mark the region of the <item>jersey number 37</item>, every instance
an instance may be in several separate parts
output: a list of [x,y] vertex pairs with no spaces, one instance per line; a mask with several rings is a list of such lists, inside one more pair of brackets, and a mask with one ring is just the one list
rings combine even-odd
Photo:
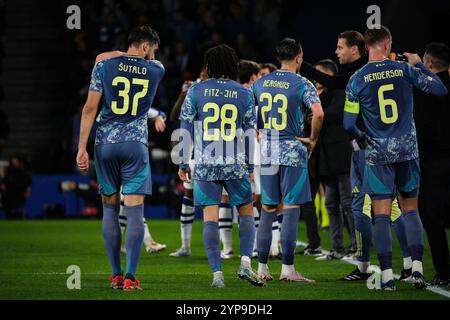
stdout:
[[[130,81],[127,77],[118,76],[113,79],[112,84],[114,86],[118,86],[119,84],[123,84],[123,90],[119,90],[119,96],[123,98],[123,106],[119,107],[117,101],[111,101],[111,108],[114,113],[120,115],[126,114],[128,112],[130,105],[130,98],[129,94],[130,88]],[[142,90],[135,93],[132,99],[132,103],[131,116],[137,116],[138,103],[139,99],[143,97],[147,94],[149,81],[145,79],[133,78],[131,84],[136,85],[142,86]]]

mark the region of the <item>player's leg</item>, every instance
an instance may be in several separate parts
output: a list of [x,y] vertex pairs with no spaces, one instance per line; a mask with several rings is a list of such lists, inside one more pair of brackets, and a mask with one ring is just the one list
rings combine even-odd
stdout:
[[225,192],[222,196],[221,202],[219,206],[219,227],[220,237],[223,247],[221,254],[222,259],[229,259],[233,257],[232,242],[232,227],[233,223],[232,212],[232,207],[229,203],[229,199],[228,195],[225,190]]
[[311,201],[311,191],[309,183],[308,170],[306,167],[294,167],[280,166],[280,184],[283,207],[282,211],[283,219],[281,227],[282,266],[280,281],[292,281],[310,283],[316,282],[315,281],[304,277],[295,270],[294,261],[298,230],[298,225],[300,214],[300,206]]
[[124,212],[127,218],[127,228],[125,236],[126,258],[126,273],[124,283],[124,290],[137,290],[141,289],[139,280],[136,279],[137,268],[145,235],[144,214],[144,201],[145,195],[151,195],[152,191],[152,186],[148,150],[146,146],[138,142],[121,143],[122,158],[126,160],[122,166],[121,170],[122,180],[122,192],[124,196]]
[[269,274],[268,261],[272,239],[272,226],[274,219],[276,219],[277,208],[282,199],[281,197],[280,182],[279,167],[265,165],[261,165],[261,200],[262,206],[260,216],[260,221],[257,233],[258,267],[258,273],[260,277],[266,281],[270,281],[274,278]]
[[113,289],[121,289],[123,285],[123,273],[121,265],[120,248],[122,239],[119,221],[119,197],[118,193],[120,189],[120,164],[117,157],[117,148],[113,145],[100,145],[95,147],[94,151],[95,155],[95,163],[96,173],[99,184],[99,191],[102,196],[103,209],[102,228],[102,233],[108,257],[112,268],[111,285]]
[[353,213],[355,224],[355,233],[357,245],[357,250],[355,256],[357,260],[357,268],[350,274],[343,278],[343,280],[352,281],[365,281],[370,277],[371,273],[369,273],[370,261],[370,252],[372,240],[372,228],[371,205],[370,197],[358,189],[358,192],[353,193],[352,206]]
[[358,262],[357,268],[343,279],[349,281],[366,281],[371,275],[368,271],[370,264],[370,252],[372,240],[372,228],[371,205],[370,197],[361,191],[365,164],[365,154],[364,150],[353,152],[352,157],[350,175],[352,187],[352,209],[355,227],[355,236],[357,244],[357,251],[355,255]]
[[[120,227],[122,238],[125,231],[127,224],[127,219],[123,209],[124,205],[123,195],[120,194],[120,201],[119,220]],[[125,254],[126,254],[126,249],[123,243],[121,247],[121,252]]]
[[406,230],[404,222],[404,217],[401,213],[401,211],[399,207],[397,198],[395,198],[392,204],[391,215],[392,226],[396,235],[397,239],[399,242],[401,248],[403,259],[403,267],[400,278],[399,280],[406,281],[410,280],[410,278],[412,271],[412,264],[411,255],[409,247],[407,240]]
[[213,281],[211,285],[213,287],[221,288],[225,286],[223,273],[221,267],[220,244],[219,228],[218,224],[219,216],[219,208],[222,192],[222,186],[219,182],[213,181],[208,181],[194,180],[193,186],[194,188],[194,205],[203,207],[203,241],[210,267],[213,273]]
[[180,224],[181,240],[182,244],[181,248],[170,254],[170,256],[175,257],[186,257],[191,255],[191,245],[192,225],[195,219],[195,208],[193,202],[193,186],[192,182],[183,182],[184,190],[184,195],[182,201],[182,205],[180,217]]
[[372,206],[374,214],[374,239],[381,271],[381,286],[383,290],[395,290],[395,284],[392,267],[392,255],[391,222],[390,213],[391,215],[392,200],[395,196],[395,187],[394,183],[395,175],[395,165],[366,165],[364,173],[363,191],[368,193],[372,200]]
[[230,205],[236,206],[239,214],[239,230],[240,248],[241,262],[238,268],[237,274],[239,278],[249,281],[253,286],[264,286],[264,282],[251,267],[251,261],[256,232],[253,211],[253,198],[251,185],[249,177],[245,177],[240,179],[224,181],[223,184],[229,196]]
[[407,240],[411,254],[412,264],[412,280],[416,288],[421,289],[426,288],[426,281],[425,281],[422,262],[424,246],[423,239],[423,228],[418,209],[418,198],[420,179],[420,174],[419,159],[409,161],[396,164],[396,183],[400,195],[399,198],[400,206],[404,220]]
[[351,246],[347,251],[347,257],[353,259],[353,257],[356,252],[357,248],[355,232],[354,219],[352,209],[352,192],[350,174],[346,173],[338,176],[339,200],[342,213],[346,223],[351,242]]
[[339,195],[339,186],[337,177],[333,177],[326,179],[325,184],[325,196],[326,208],[329,215],[330,229],[332,241],[332,249],[330,253],[327,257],[327,259],[340,259],[344,257],[345,253],[344,248],[343,233],[344,223],[343,216],[342,212],[340,208]]

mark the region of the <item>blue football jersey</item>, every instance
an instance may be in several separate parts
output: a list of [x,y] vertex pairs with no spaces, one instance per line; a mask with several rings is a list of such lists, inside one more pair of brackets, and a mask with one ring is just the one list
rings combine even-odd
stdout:
[[261,134],[261,164],[267,164],[306,167],[308,154],[306,147],[295,137],[304,137],[304,115],[311,109],[312,105],[320,102],[316,89],[310,81],[300,75],[284,70],[277,70],[258,80],[253,86],[253,91],[258,109],[257,122],[257,126]]
[[415,126],[413,116],[413,94],[412,87],[415,86],[421,90],[428,93],[436,81],[432,76],[422,71],[425,67],[417,68],[407,63],[387,60],[370,62],[354,74],[349,81],[346,92],[346,98],[345,113],[361,114],[366,128],[366,137],[368,146],[366,152],[366,162],[371,165],[381,165],[413,160],[419,157]]
[[134,141],[142,142],[147,145],[148,139],[147,115],[153,101],[158,85],[164,74],[164,67],[160,62],[153,60],[146,60],[139,57],[127,55],[99,62],[94,67],[91,78],[90,91],[102,92],[101,113],[99,121],[99,126],[96,133],[96,145]]
[[190,88],[184,101],[179,118],[183,128],[187,125],[193,126],[194,152],[194,158],[195,168],[193,177],[197,180],[211,181],[240,179],[248,175],[249,148],[245,146],[245,135],[250,133],[254,138],[255,114],[255,108],[252,92],[233,80],[212,78],[196,84]]

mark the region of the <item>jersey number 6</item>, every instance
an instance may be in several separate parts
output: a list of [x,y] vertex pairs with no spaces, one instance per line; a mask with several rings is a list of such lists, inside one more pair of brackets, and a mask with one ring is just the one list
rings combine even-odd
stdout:
[[[394,90],[394,85],[392,84],[388,84],[390,85],[386,85],[380,86],[380,87],[378,91],[378,96],[379,102],[380,114],[382,122],[386,124],[391,124],[395,123],[398,119],[398,109],[396,101],[392,99],[385,99],[384,96],[384,92]],[[388,117],[387,114],[387,106],[391,106],[392,114],[392,115]]]
[[[129,108],[129,102],[130,98],[129,96],[130,86],[130,82],[126,77],[118,76],[113,79],[112,84],[114,86],[118,86],[119,83],[124,85],[124,90],[119,90],[119,96],[123,98],[123,106],[121,107],[118,106],[117,101],[111,101],[111,109],[115,114],[122,115],[128,112]],[[136,93],[133,97],[133,101],[132,106],[131,115],[136,116],[138,107],[138,100],[146,95],[148,90],[148,85],[149,81],[144,79],[133,78],[131,83],[135,85],[142,85],[142,90]]]

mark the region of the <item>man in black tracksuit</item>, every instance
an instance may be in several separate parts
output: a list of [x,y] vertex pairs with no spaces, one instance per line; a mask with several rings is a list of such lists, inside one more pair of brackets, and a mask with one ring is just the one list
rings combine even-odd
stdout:
[[[431,250],[433,262],[436,272],[432,285],[444,285],[449,284],[450,272],[449,250],[445,228],[445,221],[450,215],[446,203],[450,196],[450,100],[449,95],[442,97],[437,97],[416,91],[414,99],[415,103],[414,114],[416,123],[420,155],[421,177],[419,200],[419,211],[428,239]],[[450,80],[448,71],[450,63],[449,50],[448,46],[444,44],[433,43],[428,45],[423,59],[428,68],[440,78],[450,92]]]
[[[339,60],[340,66],[339,70],[336,75],[329,75],[318,70],[310,64],[304,61],[300,70],[301,75],[320,84],[330,90],[345,90],[350,77],[367,63],[368,59],[365,55],[365,43],[363,35],[356,31],[347,31],[339,34],[336,54]],[[330,220],[330,230],[333,236],[333,249],[328,258],[333,259],[341,259],[345,254],[342,247],[342,221],[339,215],[339,208],[335,206],[331,208],[327,204]],[[348,253],[353,253],[356,249],[356,241],[354,231],[354,226],[353,215],[351,211],[346,209],[344,213],[351,237],[352,245]],[[338,181],[337,186],[347,185],[345,193],[351,200],[351,190],[348,183],[342,183],[342,181]],[[328,199],[328,204],[333,204],[339,192],[333,192],[333,199]],[[301,213],[305,216],[312,215],[306,210],[309,206],[306,206]],[[342,194],[345,190],[340,190]]]

